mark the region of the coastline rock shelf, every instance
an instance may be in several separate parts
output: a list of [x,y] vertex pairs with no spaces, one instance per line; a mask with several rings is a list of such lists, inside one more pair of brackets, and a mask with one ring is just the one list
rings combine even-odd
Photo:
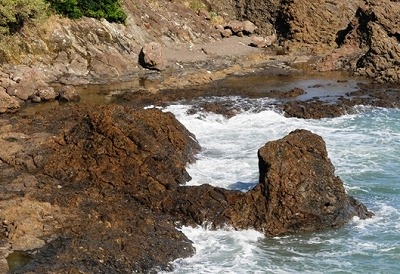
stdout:
[[[16,251],[24,251],[33,254],[31,260],[13,273],[65,273],[77,270],[88,273],[145,273],[169,269],[169,263],[176,258],[191,256],[195,250],[185,235],[175,228],[181,225],[200,225],[208,223],[217,228],[227,224],[237,229],[254,228],[268,235],[277,235],[324,229],[341,226],[355,216],[367,218],[373,215],[365,206],[346,194],[341,180],[334,175],[334,167],[328,158],[323,138],[305,130],[297,130],[280,140],[269,142],[259,150],[260,183],[247,193],[208,186],[183,186],[190,178],[185,169],[186,164],[195,160],[195,154],[201,149],[195,138],[171,113],[165,113],[157,109],[138,110],[112,105],[99,107],[67,106],[55,109],[32,118],[21,116],[19,122],[8,126],[9,132],[1,137],[2,147],[7,143],[7,148],[0,156],[3,173],[1,188],[0,216],[3,225],[2,250],[9,254]],[[7,127],[5,118],[2,122],[2,128]]]

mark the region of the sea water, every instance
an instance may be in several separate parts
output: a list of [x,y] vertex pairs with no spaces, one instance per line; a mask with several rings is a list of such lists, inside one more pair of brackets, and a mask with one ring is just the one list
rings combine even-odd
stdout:
[[[355,113],[337,118],[310,120],[285,117],[279,112],[266,108],[262,111],[245,111],[229,119],[217,114],[207,113],[187,114],[188,105],[176,104],[168,107],[165,111],[170,111],[195,135],[203,149],[197,157],[197,162],[188,167],[188,171],[192,178],[188,185],[200,185],[205,183],[230,189],[249,190],[258,182],[258,167],[257,150],[269,141],[281,138],[296,129],[307,129],[323,137],[326,143],[329,157],[336,168],[336,173],[344,182],[346,191],[367,206],[376,215],[372,218],[365,220],[354,219],[342,228],[310,233],[277,237],[267,237],[254,230],[235,231],[229,227],[215,231],[210,230],[205,227],[183,227],[182,230],[193,243],[197,253],[192,257],[173,261],[174,273],[400,273],[400,180],[398,174],[400,170],[400,110],[379,108],[358,107]],[[268,105],[268,99],[248,100],[233,98],[239,104]]]

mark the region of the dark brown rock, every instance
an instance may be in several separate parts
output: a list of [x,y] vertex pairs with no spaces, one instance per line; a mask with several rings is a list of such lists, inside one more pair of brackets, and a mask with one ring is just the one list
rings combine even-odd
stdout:
[[356,70],[359,74],[368,76],[373,78],[379,82],[400,82],[400,35],[399,31],[400,23],[400,2],[396,2],[385,0],[377,2],[372,1],[368,7],[360,8],[356,15],[358,23],[355,27],[359,33],[359,37],[363,45],[367,46],[367,51],[358,61],[356,65]]
[[297,130],[280,140],[269,143],[259,150],[260,172],[260,184],[246,194],[240,192],[230,191],[205,185],[200,187],[185,187],[179,188],[175,198],[170,198],[163,202],[162,207],[171,214],[177,215],[181,221],[191,224],[201,224],[208,222],[215,227],[220,227],[228,223],[237,228],[253,227],[262,231],[269,235],[277,235],[302,231],[311,231],[341,226],[355,216],[366,219],[372,215],[364,206],[346,194],[341,180],[334,173],[334,168],[328,158],[324,142],[321,137],[304,130]]
[[[168,269],[168,263],[176,258],[191,255],[194,251],[189,240],[175,228],[174,220],[167,215],[159,213],[156,201],[189,179],[185,167],[193,158],[199,146],[194,137],[171,114],[156,110],[135,110],[118,106],[81,108],[65,106],[62,110],[53,110],[43,116],[37,114],[29,132],[48,131],[56,137],[40,136],[19,141],[9,133],[1,143],[11,142],[7,151],[2,151],[1,159],[21,170],[33,173],[35,175],[13,178],[13,173],[9,176],[10,186],[6,188],[1,185],[3,196],[14,192],[29,193],[18,203],[20,216],[15,216],[14,200],[2,201],[0,218],[7,219],[8,241],[19,250],[29,250],[39,248],[31,262],[19,271],[40,273],[53,272],[68,272],[78,268],[90,273],[109,273],[151,272],[153,268]],[[22,150],[32,156],[25,159]]]
[[294,98],[304,94],[306,94],[306,92],[301,88],[296,87],[288,91],[272,90],[268,92],[267,93],[268,97],[279,98]]
[[[235,15],[237,19],[242,20],[249,20],[254,23],[257,27],[256,33],[257,32],[264,35],[272,35],[275,30],[276,19],[279,11],[281,7],[281,1],[277,0],[266,0],[268,1],[260,0],[233,0],[231,6],[235,7]],[[222,4],[218,3],[214,3],[217,7]],[[223,7],[229,11],[231,7]],[[220,2],[214,0],[211,2]]]
[[365,206],[346,194],[342,181],[334,173],[334,168],[328,157],[323,138],[306,130],[297,130],[280,140],[269,142],[259,150],[260,183],[253,189],[246,193],[238,191],[230,191],[205,185],[198,187],[180,187],[173,197],[166,198],[162,203],[161,208],[173,215],[178,216],[179,220],[187,224],[200,225],[206,222],[215,228],[222,227],[227,224],[240,229],[252,227],[269,235],[277,235],[307,231],[312,231],[342,226],[355,216],[365,219],[373,215]]
[[334,173],[334,167],[328,158],[325,143],[321,137],[306,130],[297,130],[280,140],[269,142],[259,150],[260,179],[266,199],[267,209],[265,228],[268,234],[274,235],[291,232],[310,231],[340,226],[344,224],[356,215],[362,218],[370,217],[371,213],[362,205],[346,194],[342,181]]
[[[242,229],[252,227],[269,235],[273,235],[323,229],[340,226],[354,216],[364,218],[370,215],[364,206],[345,194],[341,180],[333,174],[334,169],[328,158],[322,138],[305,130],[296,131],[281,140],[271,142],[259,150],[260,170],[260,183],[247,193],[227,190],[206,185],[198,187],[181,185],[190,178],[185,169],[187,163],[193,161],[199,146],[194,137],[170,114],[156,109],[146,110],[112,105],[108,106],[65,106],[29,118],[13,119],[13,126],[3,122],[1,143],[8,148],[1,152],[0,168],[6,183],[1,185],[0,217],[8,233],[5,239],[10,247],[8,253],[15,251],[12,247],[27,251],[37,247],[31,262],[15,273],[33,272],[38,273],[55,272],[64,273],[79,269],[91,273],[113,273],[149,272],[159,270],[168,270],[168,263],[176,258],[190,256],[194,251],[190,241],[175,227],[183,224],[192,225],[210,224],[213,229],[227,225]],[[14,215],[16,207],[21,214]]]
[[315,53],[320,53],[329,52],[336,48],[337,44],[336,41],[338,32],[345,29],[353,18],[358,7],[364,3],[360,0],[348,1],[336,1],[334,2],[322,0],[313,1],[297,0],[291,1],[282,1],[276,21],[276,26],[281,37],[287,39],[286,43],[290,50],[297,51],[311,51]]

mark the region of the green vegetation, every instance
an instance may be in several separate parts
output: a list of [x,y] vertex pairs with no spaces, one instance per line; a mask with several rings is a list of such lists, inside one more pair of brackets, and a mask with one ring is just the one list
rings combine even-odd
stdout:
[[92,17],[97,19],[104,18],[111,22],[124,23],[127,17],[122,8],[119,0],[0,0],[0,35],[12,34],[19,31],[26,23],[38,20],[44,18],[48,15],[49,7],[55,12],[71,18],[79,18],[83,16]]
[[47,0],[50,4],[50,5],[56,12],[61,14],[70,18],[79,18],[83,16],[92,17],[97,19],[104,18],[109,21],[112,22],[124,23],[127,17],[122,8],[119,0]]
[[199,0],[192,0],[191,2],[190,0],[189,7],[192,9],[196,11],[203,10],[207,10],[207,5],[203,2]]
[[40,19],[46,16],[47,12],[47,4],[42,0],[0,0],[0,34],[11,34],[16,32],[19,30],[29,21]]

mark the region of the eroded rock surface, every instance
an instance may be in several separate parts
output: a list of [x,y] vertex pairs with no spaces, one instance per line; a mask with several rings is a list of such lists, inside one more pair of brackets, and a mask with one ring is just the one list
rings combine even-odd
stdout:
[[200,225],[206,222],[215,227],[222,227],[227,224],[239,229],[248,228],[254,228],[272,236],[305,231],[312,231],[342,226],[355,216],[364,219],[372,216],[365,206],[346,194],[342,181],[334,173],[334,168],[328,157],[323,138],[306,130],[297,130],[280,140],[269,142],[259,150],[260,183],[247,193],[243,193],[239,191],[230,191],[205,185],[198,187],[180,187],[175,195],[163,201],[162,208],[172,214],[178,216],[181,222]]
[[325,143],[321,137],[306,130],[296,130],[280,140],[269,142],[259,150],[260,179],[266,199],[267,208],[266,223],[266,231],[271,234],[277,234],[300,231],[310,231],[332,227],[341,226],[355,216],[365,219],[371,215],[365,207],[354,199],[346,194],[342,181],[334,173],[334,168],[327,155]]
[[[32,271],[36,273],[64,273],[78,269],[92,273],[130,273],[134,270],[148,272],[155,267],[167,268],[169,262],[178,257],[186,257],[194,252],[188,239],[176,229],[173,220],[167,215],[154,213],[151,196],[162,196],[167,191],[190,179],[184,168],[199,148],[195,139],[172,115],[156,110],[137,110],[114,106],[110,107],[64,108],[37,116],[32,123],[23,119],[11,126],[4,125],[3,129],[9,131],[1,141],[10,148],[0,154],[2,173],[1,219],[3,223],[5,243],[9,251],[39,249],[33,260],[17,273]],[[22,126],[26,134],[13,132],[20,131]],[[15,209],[21,214],[15,215]]]
[[400,16],[400,3],[397,1],[383,0],[385,1],[370,1],[364,5],[360,5],[353,17],[345,28],[337,32],[337,48],[320,62],[319,68],[323,70],[338,69],[354,70],[357,74],[368,76],[374,79],[378,82],[399,82],[400,73],[398,61],[400,56],[399,22]]
[[190,178],[185,169],[187,163],[193,161],[199,146],[193,135],[186,130],[171,114],[156,109],[140,110],[115,105],[111,106],[86,106],[62,107],[35,116],[33,120],[25,116],[0,120],[2,133],[0,143],[8,148],[0,152],[0,166],[2,173],[0,216],[3,225],[1,246],[5,256],[14,251],[35,251],[33,259],[15,273],[25,273],[31,271],[38,273],[64,273],[78,269],[83,272],[98,273],[113,273],[149,272],[169,268],[169,262],[179,257],[190,256],[194,251],[190,242],[176,227],[182,225],[201,225],[207,223],[216,228],[228,225],[238,229],[254,228],[270,235],[274,235],[324,229],[341,226],[354,216],[365,218],[372,215],[365,207],[345,193],[341,180],[334,175],[334,169],[328,158],[324,143],[321,137],[304,130],[295,131],[283,139],[266,144],[259,152],[260,170],[260,183],[247,193],[204,185],[197,187],[182,185]]

